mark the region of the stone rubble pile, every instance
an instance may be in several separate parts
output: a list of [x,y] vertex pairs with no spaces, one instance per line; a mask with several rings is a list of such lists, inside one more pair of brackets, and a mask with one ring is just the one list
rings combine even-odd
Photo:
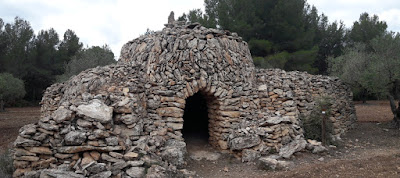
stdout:
[[20,133],[15,142],[14,165],[16,169],[13,177],[173,177],[194,175],[191,171],[184,169],[187,157],[186,144],[182,134],[184,126],[184,111],[187,98],[199,92],[204,96],[207,102],[209,123],[209,143],[218,150],[223,150],[242,157],[242,161],[254,161],[273,152],[278,153],[280,157],[288,158],[295,152],[307,149],[313,150],[319,144],[311,145],[305,141],[299,118],[300,114],[307,115],[313,107],[316,98],[325,94],[335,98],[334,108],[330,118],[335,125],[335,136],[339,139],[355,120],[354,107],[351,102],[351,91],[337,79],[323,76],[313,76],[303,72],[287,72],[280,70],[267,70],[255,69],[247,44],[235,33],[214,29],[208,29],[197,24],[185,24],[175,21],[166,25],[163,30],[142,36],[127,43],[123,46],[118,64],[89,69],[72,78],[67,82],[55,84],[47,89],[42,100],[41,117],[38,123],[26,125],[20,129]]

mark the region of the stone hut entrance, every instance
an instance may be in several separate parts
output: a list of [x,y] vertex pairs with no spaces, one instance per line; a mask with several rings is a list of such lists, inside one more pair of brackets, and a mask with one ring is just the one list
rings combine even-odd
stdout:
[[218,135],[216,134],[217,126],[215,121],[215,117],[218,109],[218,103],[215,97],[204,92],[200,91],[187,98],[186,101],[183,118],[184,121],[182,133],[186,143],[188,151],[192,149],[201,149],[207,147],[211,145],[215,147],[215,140],[218,140]]
[[186,103],[183,118],[184,122],[183,127],[183,136],[187,145],[188,149],[190,149],[190,147],[208,144],[209,135],[209,131],[208,127],[209,123],[207,101],[205,97],[202,93],[199,92],[191,96],[186,99]]

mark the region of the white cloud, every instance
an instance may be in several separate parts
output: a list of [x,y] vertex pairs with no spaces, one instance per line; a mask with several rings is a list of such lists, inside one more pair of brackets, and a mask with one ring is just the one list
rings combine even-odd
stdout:
[[157,30],[161,30],[166,22],[170,12],[174,10],[176,18],[183,13],[196,8],[203,8],[203,0],[174,0],[170,1],[158,0],[115,0],[102,0],[98,1],[94,0],[85,1],[77,0],[68,0],[63,1],[53,0],[5,0],[0,3],[0,17],[7,22],[12,22],[14,17],[18,16],[29,21],[36,33],[40,30],[53,28],[58,32],[61,39],[64,32],[68,29],[74,30],[83,43],[90,46],[95,45],[101,46],[105,44],[109,45],[118,58],[120,51],[123,44],[145,33],[146,29]]
[[312,5],[315,5],[319,12],[327,15],[330,21],[338,21],[342,20],[347,27],[351,27],[354,21],[358,20],[361,13],[367,12],[371,15],[375,14],[378,15],[380,20],[387,22],[388,26],[388,30],[400,32],[400,22],[399,17],[400,5],[400,1],[396,0],[338,0],[334,1],[330,0],[308,0],[307,2]]

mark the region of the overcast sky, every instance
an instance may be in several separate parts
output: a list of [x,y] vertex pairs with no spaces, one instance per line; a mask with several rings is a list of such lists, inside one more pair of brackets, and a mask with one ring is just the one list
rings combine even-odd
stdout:
[[[0,17],[6,22],[12,22],[16,15],[30,22],[36,34],[41,30],[45,29],[54,28],[58,33],[62,41],[64,32],[68,29],[72,29],[78,36],[84,44],[90,46],[108,44],[111,48],[116,56],[118,57],[123,44],[145,33],[147,28],[157,31],[162,29],[167,21],[167,18],[171,10],[175,12],[175,18],[192,9],[199,8],[204,9],[203,4],[204,0],[0,0]],[[367,12],[371,14],[376,14],[383,20],[387,22],[390,30],[400,32],[400,0],[308,0],[308,3],[316,6],[320,13],[325,13],[328,17],[330,22],[337,20],[343,20],[347,27],[351,27],[352,23],[357,20],[362,12]]]

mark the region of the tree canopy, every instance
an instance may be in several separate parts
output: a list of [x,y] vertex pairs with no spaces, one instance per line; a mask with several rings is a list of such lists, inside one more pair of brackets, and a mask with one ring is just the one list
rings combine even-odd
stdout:
[[56,31],[52,28],[46,30],[42,30],[35,34],[29,22],[17,16],[12,23],[5,23],[0,17],[0,73],[8,73],[12,75],[16,78],[22,80],[25,86],[26,90],[25,100],[33,102],[39,102],[45,89],[56,81],[56,77],[71,71],[66,71],[67,65],[74,59],[81,59],[77,55],[81,55],[88,51],[92,51],[90,56],[86,57],[85,60],[92,60],[91,63],[98,65],[104,65],[105,63],[97,61],[104,58],[111,59],[115,58],[110,49],[105,53],[103,52],[105,48],[93,47],[83,50],[83,46],[75,32],[69,29],[65,32],[61,40]]
[[68,62],[65,67],[65,72],[63,75],[59,76],[58,80],[59,82],[64,81],[71,77],[72,76],[80,73],[80,72],[90,68],[93,68],[99,66],[103,66],[117,62],[114,59],[114,55],[111,50],[107,45],[102,46],[104,47],[94,46],[88,48],[78,52],[75,56],[72,57],[71,61]]
[[366,94],[372,94],[376,96],[386,96],[389,98],[396,123],[399,128],[400,124],[400,108],[395,103],[394,99],[400,99],[400,34],[390,33],[389,32],[368,41],[368,44],[364,43],[357,43],[352,47],[347,48],[342,56],[334,58],[330,58],[330,70],[331,74],[339,77],[344,81],[351,85],[353,89],[360,90]]

